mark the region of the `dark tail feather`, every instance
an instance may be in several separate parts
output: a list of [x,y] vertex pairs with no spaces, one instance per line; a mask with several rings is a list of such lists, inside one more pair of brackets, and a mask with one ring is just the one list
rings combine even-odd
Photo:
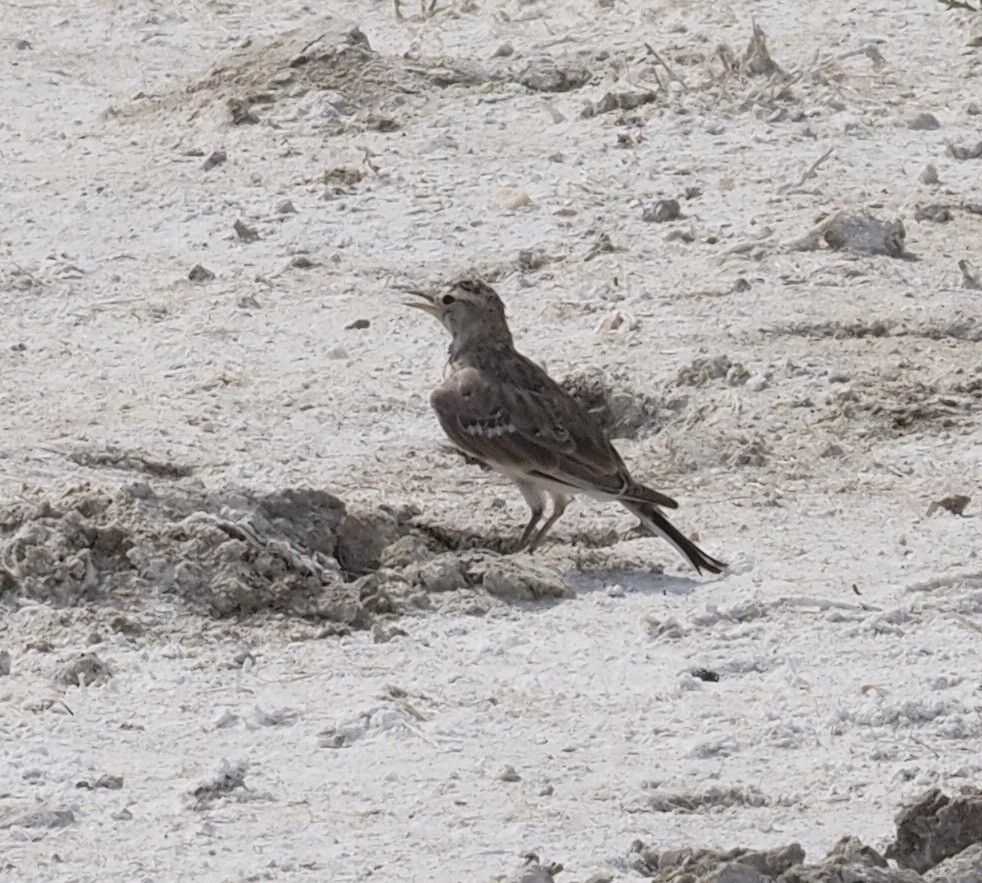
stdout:
[[654,505],[623,500],[622,504],[631,512],[639,518],[643,526],[651,533],[663,537],[688,559],[700,574],[705,570],[714,574],[720,573],[727,565],[704,552],[694,543],[682,534]]
[[655,490],[640,484],[633,483],[626,491],[619,495],[622,500],[626,499],[643,504],[653,504],[658,507],[674,509],[678,508],[678,503],[672,498]]

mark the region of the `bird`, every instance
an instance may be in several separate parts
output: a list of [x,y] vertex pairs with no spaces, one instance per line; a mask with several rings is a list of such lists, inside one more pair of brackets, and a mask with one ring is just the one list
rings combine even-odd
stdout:
[[[518,541],[517,550],[536,551],[577,493],[605,501],[617,501],[638,518],[648,533],[666,538],[699,572],[720,573],[728,566],[701,549],[671,523],[662,510],[678,508],[676,500],[635,480],[595,416],[550,377],[544,369],[516,350],[502,301],[494,289],[479,279],[463,278],[435,292],[404,288],[414,299],[402,302],[436,317],[452,336],[443,381],[431,392],[430,403],[446,435],[460,451],[514,481],[530,508],[530,517]],[[553,505],[546,517],[546,501]]]

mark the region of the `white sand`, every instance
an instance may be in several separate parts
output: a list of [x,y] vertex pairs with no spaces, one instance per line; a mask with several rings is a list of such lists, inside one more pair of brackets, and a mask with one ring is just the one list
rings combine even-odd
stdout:
[[[323,486],[351,503],[416,502],[443,525],[516,533],[526,515],[518,492],[448,456],[425,397],[440,373],[445,339],[436,324],[401,307],[393,283],[434,284],[469,266],[495,276],[521,347],[559,375],[590,365],[616,372],[627,389],[662,401],[658,432],[617,443],[637,475],[682,500],[679,523],[735,568],[719,580],[696,580],[667,544],[648,538],[618,545],[617,555],[674,576],[596,575],[577,581],[577,598],[552,605],[494,606],[482,617],[443,610],[399,621],[408,634],[377,645],[369,632],[321,640],[301,621],[209,622],[162,600],[137,638],[114,632],[107,609],[54,610],[8,597],[0,637],[13,671],[0,679],[0,816],[71,809],[69,824],[0,827],[0,874],[19,880],[485,880],[515,868],[528,850],[566,866],[562,880],[639,879],[627,864],[633,839],[656,845],[769,846],[795,841],[820,854],[847,832],[882,847],[900,803],[928,787],[977,782],[982,768],[980,492],[982,481],[982,292],[962,288],[959,259],[982,265],[982,218],[960,206],[982,203],[982,159],[956,160],[945,149],[980,138],[982,49],[968,49],[966,19],[919,0],[866,9],[830,0],[801,9],[778,3],[493,3],[424,21],[363,0],[338,8],[402,74],[410,57],[484,60],[510,42],[516,69],[537,53],[586,66],[595,78],[579,90],[544,95],[507,82],[376,95],[400,130],[331,132],[329,97],[287,85],[255,109],[259,124],[230,126],[226,99],[250,89],[218,76],[210,88],[184,92],[250,38],[253,47],[316,18],[304,3],[34,1],[0,11],[0,399],[4,415],[0,488],[4,502],[85,482],[111,488],[133,476],[74,465],[67,452],[113,445],[192,466],[207,488]],[[838,208],[903,219],[911,260],[784,248]],[[790,94],[761,77],[721,74],[717,44],[744,51],[754,16],[776,61],[791,74]],[[572,567],[571,537],[631,526],[625,512],[579,501],[561,522],[543,560]],[[585,101],[656,84],[647,41],[687,84],[633,111],[580,118]],[[767,804],[658,814],[651,796],[754,785]],[[81,689],[54,682],[61,660],[90,648],[114,670],[106,683]],[[245,786],[203,807],[188,793],[226,762],[246,765]],[[680,369],[723,354],[749,371],[690,387],[675,382]],[[676,223],[643,223],[642,205],[692,189]],[[325,200],[324,172],[346,166],[366,173],[346,194]],[[962,518],[928,505],[954,492],[975,496]],[[519,269],[518,252],[532,247],[555,259],[536,271]],[[950,222],[914,221],[918,205],[950,205]],[[122,789],[77,787],[105,775],[122,776]],[[929,111],[941,129],[911,130],[908,119]],[[246,245],[232,231],[239,218],[262,237]],[[186,279],[197,262],[218,274],[210,283]],[[617,249],[585,260],[603,232]],[[203,159],[220,147],[229,160],[205,173]],[[692,678],[697,665],[719,673],[718,684]],[[600,328],[619,309],[628,319],[616,332]],[[332,726],[347,734],[343,748],[328,747]],[[918,180],[930,162],[941,184]],[[518,190],[532,203],[511,210]]]

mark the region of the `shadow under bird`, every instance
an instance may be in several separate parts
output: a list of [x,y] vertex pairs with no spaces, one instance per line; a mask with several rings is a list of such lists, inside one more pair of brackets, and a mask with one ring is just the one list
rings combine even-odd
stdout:
[[[572,497],[581,493],[603,501],[617,500],[638,518],[646,530],[667,540],[700,572],[720,573],[727,565],[703,551],[668,520],[662,510],[678,508],[675,500],[634,480],[599,422],[540,367],[516,351],[501,300],[492,288],[481,281],[464,279],[435,294],[414,290],[407,292],[419,299],[405,304],[435,316],[452,335],[444,381],[431,392],[430,401],[447,436],[460,450],[513,480],[531,509],[531,516],[521,536],[518,549],[536,550],[565,509]],[[552,512],[544,520],[547,498],[552,504]]]

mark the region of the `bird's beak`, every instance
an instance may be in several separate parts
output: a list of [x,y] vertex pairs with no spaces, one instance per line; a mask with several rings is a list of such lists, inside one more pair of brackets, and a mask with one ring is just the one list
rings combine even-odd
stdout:
[[413,308],[419,309],[439,319],[442,317],[442,311],[435,301],[435,296],[419,290],[413,289],[405,289],[406,293],[420,299],[412,301],[403,301],[403,305]]

